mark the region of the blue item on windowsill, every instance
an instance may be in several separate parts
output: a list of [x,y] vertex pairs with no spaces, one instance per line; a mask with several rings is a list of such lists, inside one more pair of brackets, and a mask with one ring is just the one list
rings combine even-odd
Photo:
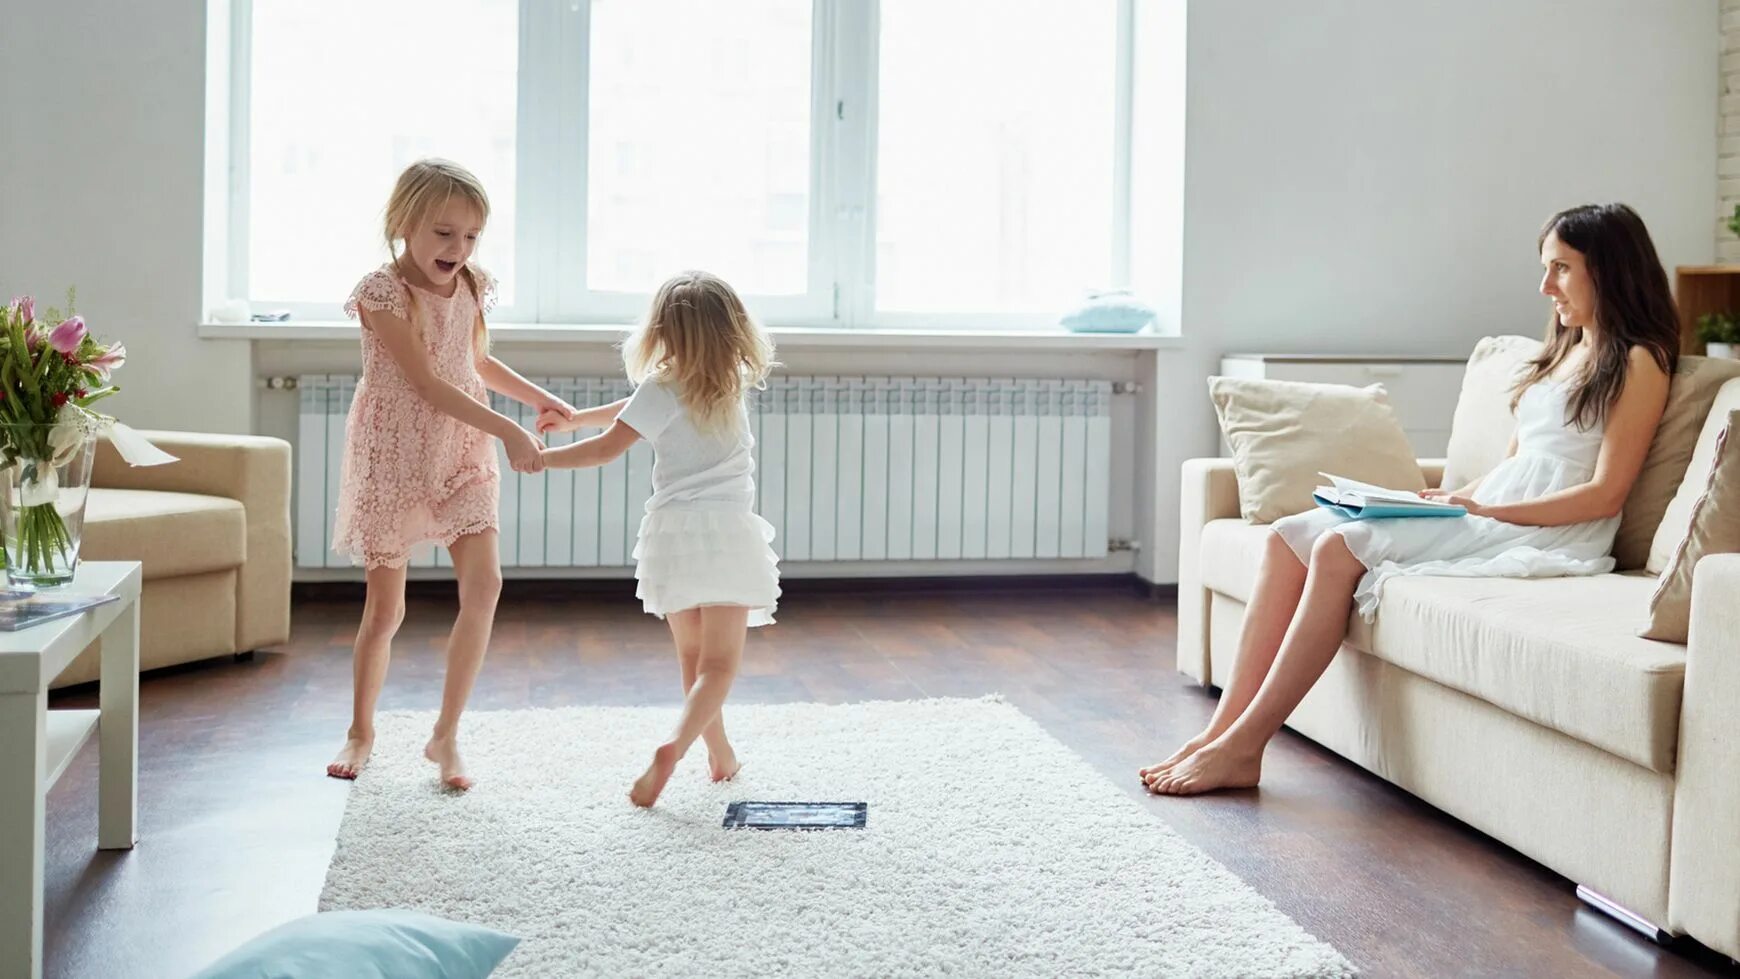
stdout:
[[453,921],[410,910],[382,909],[317,913],[299,918],[263,933],[196,974],[195,979],[316,979],[344,977],[439,979],[485,979],[517,945],[521,939],[483,926]]
[[1091,293],[1083,304],[1060,319],[1061,325],[1073,332],[1136,333],[1150,327],[1157,320],[1157,313],[1152,307],[1138,299],[1129,290],[1112,290],[1104,292]]

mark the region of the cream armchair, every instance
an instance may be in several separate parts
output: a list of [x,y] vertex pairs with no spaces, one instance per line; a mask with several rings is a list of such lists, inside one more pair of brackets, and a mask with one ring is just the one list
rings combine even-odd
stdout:
[[[266,437],[153,431],[141,433],[180,461],[156,467],[130,467],[106,441],[97,446],[81,558],[89,560],[136,560],[142,563],[140,662],[144,670],[254,650],[286,641],[289,637],[291,569],[291,449],[283,440]],[[57,687],[95,680],[98,672],[98,652],[93,645],[54,682]]]

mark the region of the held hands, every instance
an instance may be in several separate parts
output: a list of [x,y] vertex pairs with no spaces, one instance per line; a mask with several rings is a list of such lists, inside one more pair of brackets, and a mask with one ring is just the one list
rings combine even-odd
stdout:
[[556,409],[545,409],[540,412],[535,424],[537,431],[541,434],[548,434],[552,432],[572,432],[581,426],[574,416],[574,409],[569,407],[566,415]]
[[515,427],[513,434],[503,440],[510,464],[514,471],[521,473],[536,474],[544,469],[543,447],[535,436],[521,428]]
[[572,431],[576,427],[573,423],[576,412],[575,408],[559,398],[554,398],[547,402],[537,405],[539,412],[535,425],[536,431],[540,434],[546,434],[552,431]]

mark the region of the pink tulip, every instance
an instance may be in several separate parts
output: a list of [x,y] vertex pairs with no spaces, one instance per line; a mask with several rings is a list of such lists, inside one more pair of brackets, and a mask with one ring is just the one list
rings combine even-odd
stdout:
[[27,295],[14,298],[13,305],[21,322],[28,324],[34,319],[34,303],[33,298]]
[[99,378],[104,382],[108,381],[113,371],[124,364],[126,352],[123,343],[116,342],[101,354],[87,362],[85,366],[95,370]]
[[76,352],[87,334],[87,330],[82,317],[75,316],[62,323],[52,331],[48,340],[54,349],[63,354],[70,355]]

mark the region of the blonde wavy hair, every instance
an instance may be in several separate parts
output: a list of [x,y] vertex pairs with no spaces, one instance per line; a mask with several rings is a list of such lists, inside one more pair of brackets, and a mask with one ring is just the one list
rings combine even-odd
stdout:
[[656,375],[675,385],[697,428],[708,433],[731,428],[738,420],[738,408],[751,388],[760,388],[775,366],[773,344],[761,326],[753,319],[732,287],[714,274],[689,270],[670,279],[657,290],[645,321],[624,341],[623,362],[629,379],[637,385]]
[[[383,231],[394,270],[403,279],[398,245],[430,221],[455,195],[479,211],[481,223],[487,224],[490,211],[488,196],[478,178],[465,168],[445,159],[427,158],[411,163],[398,177],[385,209]],[[482,301],[482,275],[469,262],[459,270],[461,278],[474,297]],[[481,312],[474,327],[474,346],[480,358],[487,353],[490,342]],[[407,289],[414,315],[417,299],[415,290]]]

